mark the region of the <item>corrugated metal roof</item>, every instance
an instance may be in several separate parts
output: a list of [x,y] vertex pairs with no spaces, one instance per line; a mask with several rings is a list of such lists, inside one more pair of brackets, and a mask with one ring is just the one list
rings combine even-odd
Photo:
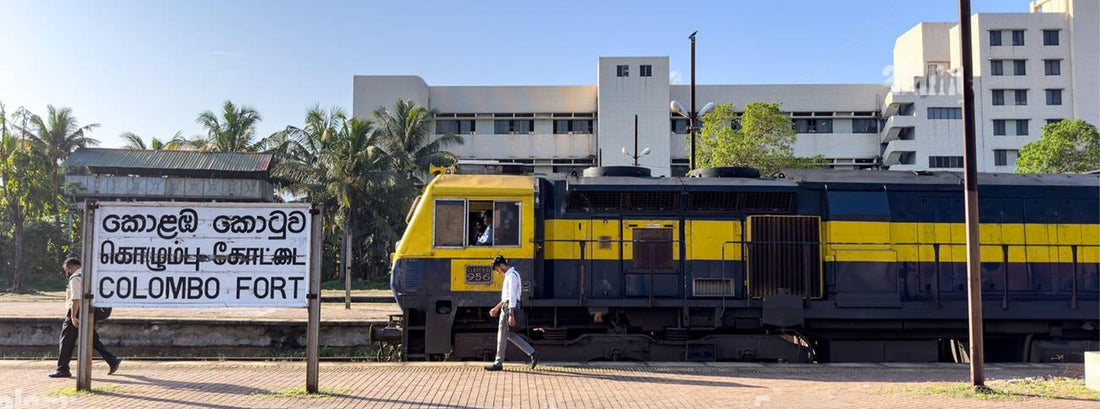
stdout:
[[91,168],[191,170],[237,172],[267,172],[273,155],[269,153],[244,153],[152,150],[91,148],[81,148],[74,152],[64,161],[63,166],[70,167],[87,167]]

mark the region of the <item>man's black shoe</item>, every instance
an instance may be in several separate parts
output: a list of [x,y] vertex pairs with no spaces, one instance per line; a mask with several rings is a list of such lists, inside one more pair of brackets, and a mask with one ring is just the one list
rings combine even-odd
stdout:
[[492,364],[494,365],[489,365],[483,368],[487,371],[499,371],[503,369],[502,365],[498,364]]
[[117,371],[122,360],[123,359],[117,358],[116,358],[115,362],[111,363],[109,363],[109,370],[108,375],[112,375],[113,374]]
[[48,377],[53,378],[69,378],[72,376],[70,372],[66,371],[55,370],[55,371],[48,374]]
[[533,353],[532,354],[530,358],[530,369],[534,370],[538,363],[540,354],[537,351]]

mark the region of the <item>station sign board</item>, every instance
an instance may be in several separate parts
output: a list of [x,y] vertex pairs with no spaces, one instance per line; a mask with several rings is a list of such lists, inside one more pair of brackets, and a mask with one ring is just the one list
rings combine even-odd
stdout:
[[306,307],[309,285],[312,221],[309,204],[260,203],[100,202],[94,214],[91,249],[91,281],[94,307]]

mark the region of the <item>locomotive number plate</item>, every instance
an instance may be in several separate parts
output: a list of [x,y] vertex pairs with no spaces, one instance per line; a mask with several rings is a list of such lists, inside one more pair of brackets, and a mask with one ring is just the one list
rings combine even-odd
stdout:
[[465,283],[482,284],[488,284],[492,282],[493,276],[492,270],[490,266],[478,265],[467,265],[465,272]]

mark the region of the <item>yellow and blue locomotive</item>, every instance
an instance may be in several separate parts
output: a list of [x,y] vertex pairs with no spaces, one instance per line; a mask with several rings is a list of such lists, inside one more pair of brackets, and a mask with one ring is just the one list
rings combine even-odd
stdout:
[[[498,301],[502,278],[489,268],[493,256],[505,255],[523,278],[522,331],[549,360],[616,360],[897,361],[963,361],[966,349],[966,285],[962,175],[948,172],[830,171],[807,170],[764,179],[747,172],[700,172],[694,177],[650,177],[610,172],[599,176],[440,175],[428,184],[410,211],[408,227],[393,256],[392,288],[403,313],[402,347],[405,359],[487,359],[495,347],[495,324],[487,311]],[[1098,348],[1100,295],[1100,175],[1040,175],[980,174],[981,270],[988,361],[1044,361],[1056,357],[1079,360],[1083,350]]]

